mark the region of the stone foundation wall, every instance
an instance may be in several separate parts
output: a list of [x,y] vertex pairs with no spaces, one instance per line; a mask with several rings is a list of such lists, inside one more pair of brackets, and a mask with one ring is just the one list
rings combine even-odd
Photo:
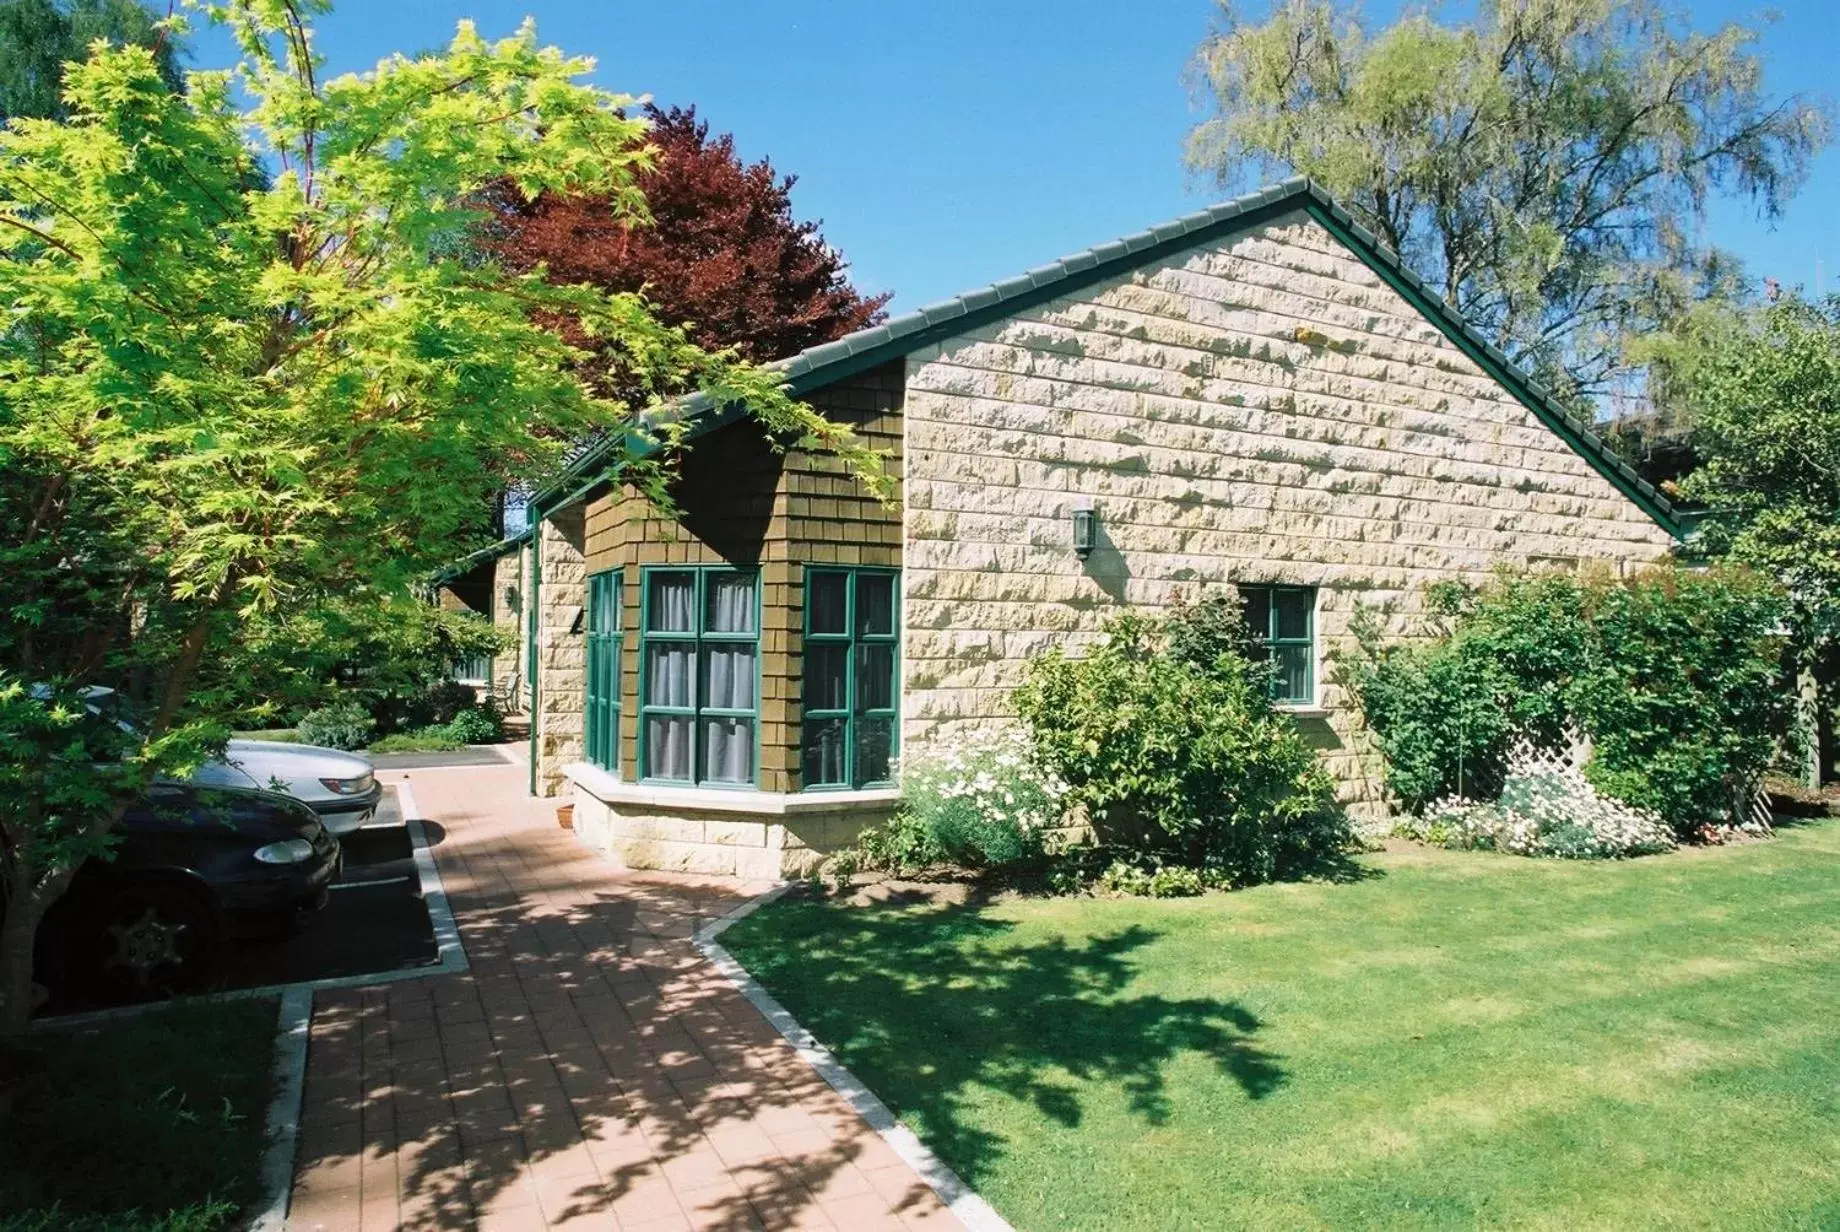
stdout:
[[548,797],[560,794],[564,785],[563,767],[581,761],[584,755],[585,643],[582,633],[587,596],[580,506],[554,514],[540,525],[540,604],[537,639],[541,679],[537,697],[538,712],[532,716],[535,744],[537,794]]
[[893,806],[862,806],[840,811],[786,816],[745,814],[721,810],[607,802],[577,783],[573,788],[575,834],[585,846],[627,868],[737,877],[750,880],[772,880],[809,876],[830,855],[853,844],[863,829],[886,820]]
[[[1345,640],[1358,605],[1379,608],[1392,634],[1413,633],[1425,584],[1446,578],[1482,581],[1498,562],[1568,567],[1599,560],[1620,571],[1666,555],[1674,542],[1664,530],[1330,234],[1300,212],[1235,238],[1206,245],[917,352],[908,358],[905,464],[905,747],[1012,719],[1009,695],[1029,659],[1056,645],[1078,652],[1122,606],[1156,608],[1236,582],[1316,586],[1317,701],[1301,721],[1360,818],[1380,816],[1377,766],[1322,656]],[[1082,499],[1098,510],[1099,546],[1084,563],[1071,552],[1071,513]]]

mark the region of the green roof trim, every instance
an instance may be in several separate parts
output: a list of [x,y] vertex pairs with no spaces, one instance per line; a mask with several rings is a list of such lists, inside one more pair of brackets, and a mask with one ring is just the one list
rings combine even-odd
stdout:
[[[937,302],[770,365],[785,375],[787,391],[797,397],[907,354],[1206,243],[1234,236],[1301,209],[1323,226],[1604,477],[1674,537],[1684,539],[1685,529],[1668,499],[1634,472],[1588,425],[1578,420],[1464,319],[1325,192],[1306,177],[1297,177],[1091,248],[957,297]],[[571,464],[563,479],[533,500],[533,516],[579,497],[604,483],[629,453],[631,434],[618,432]],[[717,406],[706,395],[698,394],[669,405],[669,413],[699,420],[693,432],[706,432],[741,417],[741,409]]]
[[535,517],[524,531],[477,550],[450,563],[433,575],[429,583],[432,587],[440,587],[462,576],[483,563],[495,560],[520,547],[533,536],[537,523]]

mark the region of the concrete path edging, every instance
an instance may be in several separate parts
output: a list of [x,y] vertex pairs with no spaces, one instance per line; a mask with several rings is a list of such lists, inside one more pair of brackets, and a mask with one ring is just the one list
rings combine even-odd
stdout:
[[284,1232],[291,1191],[307,1063],[309,1028],[312,1015],[313,991],[306,985],[291,987],[281,996],[275,1065],[276,1093],[270,1105],[266,1126],[269,1144],[264,1156],[262,1171],[263,1206],[249,1224],[249,1232]]
[[292,1190],[304,1090],[314,992],[322,988],[368,987],[381,983],[464,972],[469,966],[411,786],[406,781],[394,784],[398,806],[410,839],[421,890],[437,944],[437,963],[374,975],[342,977],[241,991],[236,996],[280,993],[279,1027],[276,1056],[277,1089],[266,1120],[269,1143],[262,1167],[263,1193],[259,1212],[248,1226],[249,1232],[284,1232]]
[[718,938],[725,930],[787,893],[793,884],[783,882],[694,933],[695,948],[772,1024],[795,1050],[856,1112],[911,1167],[970,1232],[1015,1232],[1011,1225],[926,1146],[918,1136],[899,1122],[890,1109],[830,1052],[719,943]]

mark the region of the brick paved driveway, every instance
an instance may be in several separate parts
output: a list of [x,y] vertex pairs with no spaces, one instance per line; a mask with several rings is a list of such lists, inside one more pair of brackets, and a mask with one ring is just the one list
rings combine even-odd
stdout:
[[316,995],[290,1229],[503,1229],[956,1228],[959,1224],[918,1177],[691,946],[693,931],[763,887],[611,870],[554,825],[554,803],[528,800],[520,767],[415,771],[407,776],[437,844],[434,851],[471,963],[468,973]]

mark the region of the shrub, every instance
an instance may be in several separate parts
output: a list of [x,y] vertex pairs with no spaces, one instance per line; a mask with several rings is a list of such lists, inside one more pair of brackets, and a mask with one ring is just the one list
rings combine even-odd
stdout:
[[1147,869],[1122,859],[1111,864],[1098,878],[1095,887],[1099,892],[1140,897],[1165,898],[1198,896],[1209,887],[1199,871],[1179,866],[1158,866]]
[[1593,748],[1583,773],[1603,793],[1658,814],[1682,837],[1743,820],[1755,785],[1795,726],[1797,702],[1783,670],[1785,599],[1771,584],[1730,568],[1698,572],[1662,566],[1628,579],[1503,572],[1481,591],[1443,589],[1432,597],[1433,640],[1382,646],[1371,614],[1356,621],[1356,647],[1337,656],[1339,670],[1385,758],[1387,787],[1407,811],[1417,813],[1446,796],[1493,799],[1505,784],[1507,750],[1520,738],[1539,749],[1554,750],[1576,732]]
[[449,679],[442,679],[395,703],[392,711],[396,726],[402,728],[421,728],[451,724],[458,715],[477,706],[479,702],[477,690],[472,686]]
[[208,661],[201,673],[201,696],[213,711],[239,727],[271,726],[311,709],[344,701],[358,701],[370,711],[384,732],[449,721],[457,710],[474,703],[470,693],[431,706],[424,698],[464,659],[504,654],[513,639],[481,615],[451,610],[410,597],[386,597],[361,589],[349,595],[328,596],[302,609],[257,615],[236,644]]
[[454,738],[446,726],[433,726],[406,732],[398,732],[377,738],[368,747],[372,754],[438,752],[452,751],[465,747],[464,742]]
[[1387,788],[1413,813],[1444,797],[1491,798],[1501,789],[1508,751],[1519,736],[1540,749],[1555,749],[1565,742],[1573,722],[1563,683],[1585,657],[1588,638],[1583,591],[1572,576],[1558,573],[1516,574],[1503,572],[1485,592],[1446,582],[1426,588],[1427,610],[1437,638],[1428,642],[1383,644],[1381,629],[1371,609],[1358,613],[1352,625],[1356,648],[1335,655],[1341,680],[1354,697],[1384,757]]
[[1046,833],[1062,821],[1065,786],[1037,769],[1026,744],[1016,737],[981,735],[974,740],[958,741],[904,762],[902,769],[902,802],[895,819],[862,837],[858,846],[866,865],[908,871],[946,862],[972,868],[1001,868],[1027,864],[1043,855]]
[[1220,884],[1248,884],[1293,871],[1343,852],[1352,838],[1334,799],[1331,782],[1290,718],[1273,710],[1269,667],[1256,657],[1235,603],[1219,599],[1180,608],[1161,620],[1129,612],[1113,620],[1093,652],[1077,660],[1055,649],[1036,661],[1014,698],[1042,764],[1070,786],[1069,801],[1084,806],[1099,842],[1132,858],[1130,862],[1201,870]]
[[447,733],[460,744],[479,744],[496,742],[503,737],[503,723],[495,705],[490,700],[484,705],[460,710],[444,726]]
[[1593,597],[1592,624],[1598,649],[1571,683],[1567,695],[1595,749],[1585,775],[1599,790],[1664,816],[1682,838],[1746,821],[1751,800],[1781,745],[1798,737],[1799,698],[1784,664],[1788,603],[1776,588],[1753,573],[1726,568],[1704,572],[1648,571],[1623,585],[1603,587]]
[[1672,828],[1655,813],[1601,795],[1577,770],[1529,769],[1510,772],[1496,801],[1484,802],[1454,798],[1434,803],[1421,817],[1403,820],[1396,832],[1408,837],[1450,848],[1492,850],[1521,855],[1579,859],[1639,856],[1673,849],[1676,845]]
[[310,712],[303,717],[298,726],[301,743],[343,750],[355,750],[367,747],[375,733],[375,721],[364,707],[354,702],[339,702]]

